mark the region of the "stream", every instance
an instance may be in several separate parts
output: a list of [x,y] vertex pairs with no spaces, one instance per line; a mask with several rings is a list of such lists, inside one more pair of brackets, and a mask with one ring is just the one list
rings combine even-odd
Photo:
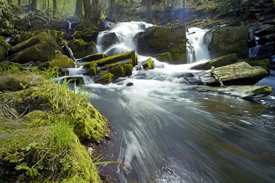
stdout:
[[[194,63],[203,62],[210,60],[210,56],[203,42],[203,36],[206,31],[196,28],[190,28],[188,32],[194,32],[187,36],[195,50],[195,55],[189,56],[188,64],[178,65],[173,65],[153,59],[155,63],[155,70],[134,70],[132,76],[123,78],[117,82],[106,85],[96,84],[86,76],[84,88],[92,91],[88,93],[92,104],[105,116],[111,121],[113,136],[102,149],[104,153],[104,160],[110,160],[120,162],[119,164],[103,164],[101,168],[114,178],[113,182],[130,183],[162,183],[203,182],[216,183],[227,182],[275,182],[275,115],[274,110],[258,102],[245,100],[233,97],[186,91],[189,86],[182,83],[181,74],[187,71]],[[119,23],[114,29],[107,32],[115,32],[119,38],[117,43],[105,50],[98,44],[98,52],[113,53],[117,54],[136,49],[136,45],[133,39],[134,35],[152,25],[141,22]],[[70,69],[70,76],[83,75],[83,68]],[[98,43],[104,39],[105,32],[100,32]],[[143,61],[149,58],[138,54],[139,62]],[[125,84],[134,83],[130,87]]]

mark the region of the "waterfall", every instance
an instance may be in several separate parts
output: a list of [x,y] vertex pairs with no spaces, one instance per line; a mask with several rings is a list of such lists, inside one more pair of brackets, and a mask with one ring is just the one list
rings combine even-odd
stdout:
[[259,49],[261,46],[262,45],[258,45],[258,43],[259,37],[255,37],[256,45],[256,46],[249,49],[249,57],[251,58],[252,57],[256,57],[258,53]]
[[208,61],[211,59],[207,46],[204,42],[204,36],[207,30],[203,30],[198,28],[189,28],[187,34],[187,38],[189,42],[192,45],[187,45],[188,51],[188,63],[191,63],[204,60],[204,61]]

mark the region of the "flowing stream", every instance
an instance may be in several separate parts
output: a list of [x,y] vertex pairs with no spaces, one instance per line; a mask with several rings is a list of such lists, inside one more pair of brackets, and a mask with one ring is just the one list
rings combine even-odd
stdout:
[[[275,114],[273,110],[257,102],[249,101],[232,97],[187,91],[188,85],[183,84],[180,75],[188,70],[195,60],[191,59],[190,64],[180,65],[170,65],[164,62],[160,62],[154,59],[156,68],[152,70],[134,70],[132,76],[125,78],[119,82],[106,85],[96,84],[91,81],[87,81],[83,88],[93,90],[89,94],[92,104],[105,116],[110,120],[114,134],[112,138],[108,141],[106,146],[102,147],[105,153],[104,160],[119,161],[119,164],[102,165],[104,170],[115,178],[112,182],[147,183],[215,182],[219,183],[226,182],[275,182],[275,176]],[[119,37],[118,41],[108,49],[104,50],[99,46],[98,51],[107,53],[112,49],[117,53],[135,49],[136,47],[133,37],[136,33],[144,30],[144,28],[153,26],[142,22],[119,23],[113,30],[107,32],[115,32]],[[206,47],[203,43],[204,30],[195,28],[190,30],[188,37],[194,49],[196,62],[204,62],[210,58]],[[70,75],[82,75],[83,68],[71,70]],[[98,39],[103,39],[105,32],[101,32]],[[139,62],[149,57],[139,56]],[[125,85],[130,82],[134,85],[129,87]]]

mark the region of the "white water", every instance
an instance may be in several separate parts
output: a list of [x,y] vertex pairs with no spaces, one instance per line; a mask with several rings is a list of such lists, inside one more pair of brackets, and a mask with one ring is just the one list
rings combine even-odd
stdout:
[[[111,150],[106,150],[104,160],[109,160],[121,162],[120,164],[105,165],[106,172],[114,176],[118,182],[161,183],[196,182],[244,182],[274,182],[275,162],[274,163],[275,145],[274,111],[267,109],[263,106],[245,100],[193,92],[184,90],[190,86],[185,85],[181,75],[186,72],[192,72],[188,69],[195,63],[180,65],[171,65],[153,58],[156,68],[152,70],[134,70],[132,75],[119,82],[106,85],[96,84],[92,82],[83,86],[94,91],[90,95],[92,104],[104,115],[109,118],[113,128],[114,136],[108,143]],[[119,38],[119,42],[111,47],[101,51],[106,53],[109,49],[118,47],[128,50],[137,48],[131,37],[136,33],[144,30],[144,26],[139,26],[140,22],[120,23],[114,30]],[[196,28],[188,30],[197,32],[188,36],[195,50],[196,60],[203,63],[210,58],[206,48],[203,44],[203,35],[205,31]],[[138,54],[140,62],[148,58]],[[100,33],[99,42],[103,39],[104,33]],[[130,82],[134,84],[130,88],[125,85]],[[76,74],[82,72],[75,69]]]

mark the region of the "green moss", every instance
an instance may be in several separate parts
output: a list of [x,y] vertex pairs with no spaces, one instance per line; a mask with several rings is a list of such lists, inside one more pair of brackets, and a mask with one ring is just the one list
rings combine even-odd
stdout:
[[132,75],[132,73],[133,65],[131,64],[126,64],[124,65],[125,71],[125,75],[129,75],[128,76]]
[[106,82],[104,83],[108,83],[111,82],[114,77],[114,75],[108,71],[103,71],[102,74],[100,74],[101,79],[104,81]]
[[165,53],[157,54],[157,59],[160,61],[172,61],[172,57],[170,52],[163,52]]
[[249,60],[245,60],[245,63],[246,61],[249,65],[254,66],[259,66],[263,68],[269,73],[270,73],[270,69],[271,65],[269,61],[269,59],[264,59],[262,60],[255,60],[257,61]]
[[93,76],[97,74],[98,73],[98,69],[96,65],[96,62],[95,61],[91,61],[91,62],[84,64],[83,67],[87,69],[86,73]]
[[153,38],[155,39],[150,39],[149,42],[149,46],[154,48],[163,47],[164,47],[164,46],[166,43],[166,39],[164,38]]
[[146,69],[153,69],[154,67],[154,60],[153,62],[152,58],[150,58],[148,59],[142,63],[143,68]]
[[128,59],[132,58],[132,64],[135,65],[137,64],[137,55],[136,55],[134,50],[132,51],[122,54],[106,57],[99,60],[97,60],[97,64],[100,66],[107,65],[105,64],[110,64],[122,61]]
[[99,54],[94,54],[83,57],[82,61],[84,62],[89,61],[95,61],[106,57],[108,56],[102,53]]
[[187,55],[186,50],[182,51],[178,48],[174,47],[170,49],[172,59],[173,63],[183,64],[187,63]]

